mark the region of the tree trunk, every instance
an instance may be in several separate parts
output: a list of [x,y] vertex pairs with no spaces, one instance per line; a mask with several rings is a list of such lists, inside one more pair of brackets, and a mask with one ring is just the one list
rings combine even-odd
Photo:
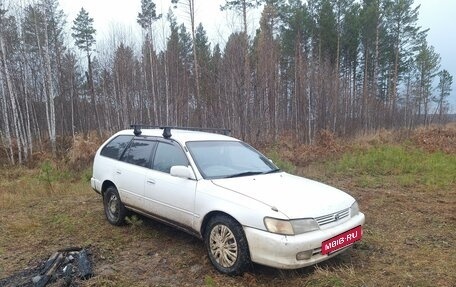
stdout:
[[153,112],[154,122],[153,120],[154,125],[160,124],[159,123],[158,111],[157,106],[157,98],[155,86],[154,65],[154,61],[152,52],[153,50],[152,31],[152,27],[149,28],[150,33],[149,38],[149,45],[148,49],[149,53],[150,68],[151,82],[151,91],[153,106]]
[[167,125],[171,124],[169,122],[169,88],[170,90],[169,81],[169,77],[168,66],[167,55],[165,55],[164,60],[164,64],[163,62],[165,73],[165,110],[166,108],[165,117],[165,124]]
[[244,0],[242,4],[243,23],[244,27],[245,44],[244,51],[244,86],[245,106],[241,115],[241,124],[240,122],[242,138],[247,141],[247,122],[246,124],[247,118],[248,107],[250,92],[250,73],[249,44],[249,40],[247,26],[247,8],[246,1]]
[[203,116],[203,113],[201,105],[200,83],[199,80],[199,66],[196,47],[195,38],[195,13],[194,0],[188,0],[191,24],[192,46],[193,53],[195,80],[196,95],[195,96],[196,104],[197,122],[196,124],[201,126],[206,124],[206,120]]
[[87,52],[88,68],[87,81],[88,79],[89,88],[91,99],[92,108],[93,112],[95,115],[96,122],[100,138],[102,138],[102,134],[100,121],[98,111],[97,113],[97,108],[95,98],[95,94],[93,80],[93,75],[91,59],[90,52]]
[[[18,161],[20,165],[22,162],[22,154],[20,144],[19,136],[18,115],[15,96],[13,88],[13,84],[10,76],[8,66],[7,67],[6,50],[5,45],[2,33],[0,33],[0,48],[2,56],[2,63],[3,73],[4,73],[11,104],[13,119],[13,127],[17,141],[18,157]],[[12,147],[12,143],[11,138],[9,134],[9,126],[8,128],[8,132],[6,136],[10,138],[6,140],[10,143],[11,163],[14,164],[15,162],[14,157],[14,153]],[[2,93],[5,95],[6,99],[6,93]],[[7,114],[5,108],[5,114]],[[8,124],[8,121],[4,122]]]
[[56,154],[56,130],[55,109],[55,105],[54,101],[55,97],[54,90],[54,86],[52,80],[52,74],[50,58],[49,51],[49,44],[47,28],[44,29],[45,33],[44,54],[45,62],[45,69],[46,79],[48,90],[48,94],[49,116],[49,135],[52,147],[52,152],[55,157]]
[[[11,164],[15,164],[14,154],[12,145],[12,141],[9,124],[9,119],[7,111],[6,92],[4,89],[3,82],[3,69],[0,72],[0,79],[1,97],[1,103],[4,127],[4,135],[6,139],[8,160]],[[1,34],[0,35],[0,44],[2,47],[2,52],[3,50],[3,40]],[[2,57],[2,62],[4,61],[4,57]],[[2,64],[2,68],[5,68],[3,66]],[[3,56],[3,51],[2,54]]]

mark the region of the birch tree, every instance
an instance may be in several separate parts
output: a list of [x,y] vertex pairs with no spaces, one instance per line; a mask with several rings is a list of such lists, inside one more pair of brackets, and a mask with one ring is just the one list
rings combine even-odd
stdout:
[[247,134],[249,134],[247,130],[248,125],[247,123],[248,119],[248,115],[247,115],[250,98],[251,74],[250,68],[249,47],[250,47],[249,42],[248,29],[247,14],[249,9],[252,9],[257,7],[261,4],[261,0],[226,0],[225,5],[221,6],[221,10],[232,10],[241,15],[242,19],[243,30],[243,34],[244,40],[240,42],[243,44],[242,48],[244,52],[244,60],[243,62],[244,66],[243,75],[242,96],[243,94],[242,104],[246,106],[242,108],[243,113],[241,115],[241,132],[242,138],[246,139]]
[[[157,15],[156,11],[156,7],[155,3],[151,0],[141,0],[141,11],[142,12],[138,13],[137,20],[138,23],[145,32],[145,53],[149,61],[150,83],[150,92],[152,100],[153,120],[154,125],[157,125],[159,117],[158,114],[158,100],[157,98],[155,70],[156,66],[155,61],[156,56],[154,51],[153,30],[153,23],[161,18],[161,14]],[[147,73],[145,76],[146,84],[147,87]]]
[[8,115],[7,102],[7,92],[11,93],[10,87],[11,83],[7,84],[8,88],[8,91],[5,91],[4,86],[4,75],[9,75],[8,68],[6,64],[6,53],[4,37],[6,30],[7,25],[6,20],[7,22],[6,16],[7,10],[2,7],[4,3],[0,2],[0,49],[1,53],[0,66],[0,84],[2,116],[3,123],[2,132],[0,136],[5,137],[7,147],[6,148],[9,162],[14,165],[15,160],[10,129],[10,123]]

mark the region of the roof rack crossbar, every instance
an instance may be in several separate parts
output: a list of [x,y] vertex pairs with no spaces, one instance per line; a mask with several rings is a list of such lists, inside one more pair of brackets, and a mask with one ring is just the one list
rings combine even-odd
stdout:
[[163,129],[169,129],[169,130],[173,129],[182,130],[199,131],[216,133],[220,133],[224,135],[228,135],[232,132],[231,131],[230,129],[216,128],[211,128],[189,127],[171,126],[161,126],[158,128]]
[[147,125],[143,124],[132,124],[131,123],[130,128],[137,128],[139,129],[143,128],[148,129],[156,128],[160,128],[160,126]]
[[163,135],[166,139],[167,138],[171,137],[171,129],[183,130],[198,131],[208,132],[215,133],[221,133],[221,134],[229,136],[232,130],[228,129],[218,128],[209,128],[191,127],[169,126],[156,126],[140,124],[131,124],[130,127],[134,129],[134,134],[137,136],[141,135],[141,129],[144,128],[157,128],[162,129],[164,130]]

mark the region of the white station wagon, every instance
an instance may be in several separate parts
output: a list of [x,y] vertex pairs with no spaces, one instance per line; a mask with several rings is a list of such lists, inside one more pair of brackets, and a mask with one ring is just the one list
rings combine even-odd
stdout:
[[281,269],[292,269],[308,266],[328,259],[347,249],[362,237],[362,226],[365,220],[364,214],[360,212],[356,200],[345,192],[318,182],[286,173],[277,168],[269,159],[247,144],[237,139],[217,133],[210,129],[206,132],[174,127],[149,128],[133,125],[134,129],[120,131],[107,140],[97,151],[94,161],[91,187],[103,196],[104,209],[108,221],[114,225],[122,225],[129,210],[166,223],[190,233],[204,240],[209,258],[216,269],[225,274],[241,274],[253,262]]

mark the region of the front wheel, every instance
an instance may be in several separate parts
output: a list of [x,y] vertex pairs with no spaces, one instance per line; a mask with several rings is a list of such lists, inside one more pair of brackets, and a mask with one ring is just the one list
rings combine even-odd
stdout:
[[250,259],[247,241],[242,228],[235,220],[230,217],[221,215],[217,215],[209,220],[204,236],[206,247],[210,260],[217,270],[225,274],[232,275],[239,275],[243,273],[250,263]]
[[116,188],[113,186],[109,186],[103,196],[104,209],[106,217],[109,222],[114,225],[119,226],[124,224],[127,211],[124,205],[121,200]]

